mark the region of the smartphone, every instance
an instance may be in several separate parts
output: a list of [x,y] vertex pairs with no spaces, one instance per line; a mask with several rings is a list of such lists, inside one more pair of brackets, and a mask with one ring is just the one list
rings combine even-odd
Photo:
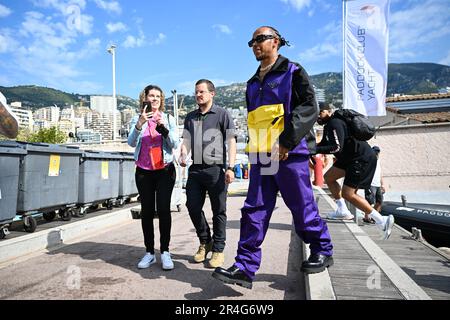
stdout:
[[152,111],[152,109],[151,102],[145,101],[143,103],[142,109],[144,110],[147,106],[147,113]]

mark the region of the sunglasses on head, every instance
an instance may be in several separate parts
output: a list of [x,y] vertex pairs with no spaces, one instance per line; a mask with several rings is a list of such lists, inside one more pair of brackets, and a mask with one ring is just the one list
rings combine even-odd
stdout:
[[257,36],[253,39],[252,39],[248,42],[248,46],[251,47],[253,46],[255,42],[258,43],[264,42],[265,41],[269,39],[273,39],[277,37],[276,36],[268,34],[262,34]]

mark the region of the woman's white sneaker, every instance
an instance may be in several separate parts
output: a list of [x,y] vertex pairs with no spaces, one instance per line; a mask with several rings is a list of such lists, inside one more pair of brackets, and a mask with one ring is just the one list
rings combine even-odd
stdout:
[[138,268],[140,269],[144,269],[150,267],[150,265],[151,265],[156,262],[156,258],[154,254],[146,253],[139,263],[138,264]]
[[172,261],[170,253],[166,251],[165,251],[161,254],[161,258],[162,266],[163,270],[172,270],[174,267],[173,261]]

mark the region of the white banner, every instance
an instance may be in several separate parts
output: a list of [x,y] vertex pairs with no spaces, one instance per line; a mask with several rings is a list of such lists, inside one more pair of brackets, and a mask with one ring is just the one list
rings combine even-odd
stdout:
[[389,0],[350,0],[344,1],[345,6],[344,24],[344,108],[352,109],[369,116],[382,116],[386,114],[385,100],[386,96],[388,59],[388,40],[389,36],[388,29],[389,5]]

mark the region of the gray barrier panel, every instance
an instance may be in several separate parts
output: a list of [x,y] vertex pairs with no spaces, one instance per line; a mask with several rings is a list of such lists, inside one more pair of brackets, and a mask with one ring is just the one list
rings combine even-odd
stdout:
[[69,147],[51,144],[39,143],[30,143],[16,142],[17,146],[27,151],[20,167],[19,186],[19,190],[17,206],[17,212],[24,213],[34,211],[44,211],[64,207],[67,205],[76,204],[78,199],[78,195],[79,159],[82,152],[76,147]]
[[0,225],[12,222],[16,215],[18,194],[20,160],[25,156],[27,152],[16,145],[12,145],[7,142],[1,142],[0,145]]
[[119,175],[120,161],[123,159],[121,155],[106,152],[86,151],[81,155],[79,170],[79,185],[78,204],[87,204],[99,202],[105,200],[118,198],[119,194]]
[[136,167],[133,153],[120,153],[122,156],[122,160],[120,164],[119,181],[119,197],[125,197],[134,196],[138,194],[138,192],[135,180],[135,175]]

